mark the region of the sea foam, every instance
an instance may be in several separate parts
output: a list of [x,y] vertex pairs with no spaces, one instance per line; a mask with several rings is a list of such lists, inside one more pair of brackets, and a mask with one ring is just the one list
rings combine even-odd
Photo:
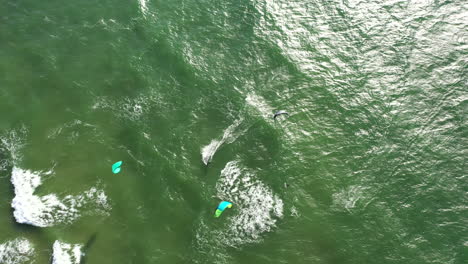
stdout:
[[216,226],[222,226],[218,228],[213,225],[212,214],[214,211],[210,213],[209,219],[202,217],[196,227],[195,240],[194,247],[196,251],[192,259],[192,263],[201,264],[206,263],[206,259],[214,259],[218,263],[230,263],[234,261],[229,251],[233,248],[239,248],[248,243],[258,243],[263,240],[262,235],[273,230],[276,226],[277,221],[283,217],[283,202],[268,186],[257,179],[254,170],[243,168],[241,162],[237,161],[231,161],[226,164],[216,185],[216,196],[221,200],[229,201],[233,203],[233,207],[226,210],[217,222]]
[[249,242],[255,242],[259,240],[262,233],[267,232],[274,228],[278,219],[283,218],[283,201],[276,195],[263,183],[255,178],[254,173],[245,169],[241,168],[238,161],[230,161],[221,172],[221,176],[216,186],[217,190],[217,196],[221,199],[233,202],[237,210],[237,214],[229,218],[229,230],[220,232],[224,238],[225,242],[233,246]]
[[55,241],[53,247],[53,251],[52,264],[79,264],[81,260],[82,250],[81,252],[82,245],[78,244],[68,244],[63,242],[57,241]]
[[27,129],[23,125],[20,129],[12,130],[6,133],[0,134],[0,151],[4,151],[8,153],[11,159],[11,162],[14,162],[20,160],[22,156],[20,150],[24,147],[25,143],[24,139],[27,133]]
[[28,240],[22,238],[19,238],[0,244],[0,263],[5,264],[26,264],[34,263],[33,256],[34,258],[34,249],[32,245]]
[[40,174],[50,174],[53,172],[34,172],[15,167],[13,167],[11,181],[14,186],[15,196],[11,204],[14,211],[14,217],[18,223],[27,224],[40,227],[45,227],[52,226],[58,223],[71,223],[81,215],[80,208],[92,203],[106,211],[110,208],[107,197],[104,192],[93,187],[79,195],[68,195],[61,199],[56,194],[50,194],[43,196],[39,196],[34,194],[36,188],[42,184]]

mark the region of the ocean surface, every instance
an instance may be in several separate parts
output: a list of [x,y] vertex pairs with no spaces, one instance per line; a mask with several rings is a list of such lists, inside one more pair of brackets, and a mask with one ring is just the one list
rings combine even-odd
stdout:
[[[0,0],[0,264],[364,264],[417,264],[421,263],[462,264],[468,260],[468,2],[463,0],[320,0],[86,0],[74,1]],[[224,200],[234,203],[218,218],[213,217],[217,205]],[[112,174],[111,165],[123,160],[120,174]],[[281,109],[290,113],[273,119],[273,114]]]

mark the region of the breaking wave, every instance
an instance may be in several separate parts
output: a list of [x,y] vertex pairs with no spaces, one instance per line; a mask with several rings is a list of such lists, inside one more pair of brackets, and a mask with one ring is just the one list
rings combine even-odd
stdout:
[[0,263],[5,264],[19,264],[28,263],[26,264],[34,263],[34,249],[32,245],[28,240],[22,238],[19,238],[0,244]]
[[78,244],[68,244],[63,242],[57,241],[55,241],[53,247],[53,253],[52,264],[79,264],[81,261],[82,250],[81,252],[82,245]]
[[40,227],[45,227],[52,226],[58,223],[70,223],[81,216],[80,208],[90,204],[94,204],[105,211],[110,209],[107,197],[104,192],[93,187],[79,195],[68,195],[61,199],[56,194],[49,194],[42,197],[34,194],[36,188],[42,184],[40,174],[48,175],[52,173],[51,171],[42,173],[29,171],[14,167],[12,171],[12,176],[11,181],[14,186],[15,196],[12,202],[12,207],[14,210],[14,216],[17,222],[23,224],[27,224]]
[[238,214],[229,219],[230,225],[228,232],[222,232],[229,244],[234,245],[258,241],[262,233],[270,231],[275,225],[278,219],[283,217],[283,201],[275,194],[265,184],[260,181],[255,179],[255,175],[251,172],[241,168],[238,161],[230,161],[221,172],[221,177],[216,185],[217,195],[220,199],[231,201],[237,208]]

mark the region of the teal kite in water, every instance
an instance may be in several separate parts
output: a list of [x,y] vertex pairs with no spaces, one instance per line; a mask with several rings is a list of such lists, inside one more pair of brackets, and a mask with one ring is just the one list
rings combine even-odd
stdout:
[[230,208],[232,207],[232,203],[226,201],[222,201],[218,206],[215,212],[215,216],[216,218],[219,217],[226,208]]
[[119,161],[115,163],[112,166],[112,172],[115,174],[119,173],[121,170],[121,166],[123,162],[121,161]]

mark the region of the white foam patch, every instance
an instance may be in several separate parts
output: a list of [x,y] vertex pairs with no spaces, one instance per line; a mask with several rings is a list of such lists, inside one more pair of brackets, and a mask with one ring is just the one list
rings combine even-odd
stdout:
[[242,118],[235,121],[234,123],[224,130],[223,135],[221,139],[213,139],[209,144],[202,148],[201,152],[202,156],[202,160],[206,166],[210,161],[211,161],[214,155],[221,145],[225,144],[229,144],[235,141],[238,137],[246,132],[248,128],[240,128],[239,124],[241,124],[243,120]]
[[223,200],[231,201],[236,208],[237,214],[228,218],[229,224],[228,230],[223,230],[219,232],[218,236],[223,237],[224,243],[234,246],[250,242],[256,242],[260,240],[260,235],[265,232],[271,231],[276,225],[277,220],[283,217],[283,201],[276,195],[264,184],[258,180],[254,179],[254,174],[239,167],[239,162],[235,161],[228,162],[221,173],[221,177],[216,185],[218,197]]
[[81,251],[82,245],[78,244],[68,244],[63,242],[57,241],[55,241],[53,247],[53,253],[52,264],[79,264],[81,260]]
[[[12,171],[12,176],[11,181],[14,186],[15,196],[12,202],[12,207],[14,210],[14,216],[17,222],[23,224],[27,224],[40,227],[45,227],[52,226],[58,223],[70,223],[77,219],[81,214],[80,209],[87,205],[94,204],[106,211],[110,209],[107,197],[104,192],[93,187],[81,194],[76,196],[68,195],[61,199],[54,194],[49,194],[41,197],[34,194],[36,188],[42,184],[41,180],[40,173],[14,167]],[[52,171],[41,174],[50,174]]]
[[17,264],[28,263],[26,264],[34,263],[33,256],[34,258],[34,249],[32,244],[28,240],[20,238],[18,238],[11,241],[8,241],[0,245],[0,263],[5,264]]

